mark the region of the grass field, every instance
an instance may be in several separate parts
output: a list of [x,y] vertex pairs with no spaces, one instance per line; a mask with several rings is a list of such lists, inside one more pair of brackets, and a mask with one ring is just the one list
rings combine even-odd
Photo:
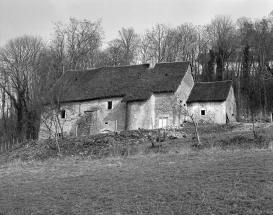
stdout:
[[233,151],[213,150],[175,152],[163,154],[151,154],[143,156],[139,155],[125,158],[114,158],[95,160],[68,158],[61,160],[56,159],[39,162],[35,161],[26,163],[18,162],[8,163],[0,167],[0,214],[112,214],[116,215],[127,214],[263,214],[273,214],[273,152],[269,150],[237,150]]

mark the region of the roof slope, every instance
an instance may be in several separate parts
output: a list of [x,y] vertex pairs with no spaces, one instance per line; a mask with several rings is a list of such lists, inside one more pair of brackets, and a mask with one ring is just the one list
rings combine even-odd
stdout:
[[187,101],[187,103],[193,102],[197,102],[216,101],[222,101],[227,99],[229,92],[230,88],[232,85],[232,81],[220,81],[216,82],[203,82],[195,83],[193,88],[191,92]]
[[175,92],[180,84],[189,66],[189,62],[176,62],[172,63],[162,63],[156,64],[154,68],[150,69],[148,64],[135,65],[131,66],[113,67],[103,67],[95,69],[80,71],[69,71],[60,78],[54,86],[54,91],[59,93],[60,97],[59,98],[61,102],[72,101],[78,101],[96,99],[123,96],[123,101],[144,100],[149,99],[152,92]]

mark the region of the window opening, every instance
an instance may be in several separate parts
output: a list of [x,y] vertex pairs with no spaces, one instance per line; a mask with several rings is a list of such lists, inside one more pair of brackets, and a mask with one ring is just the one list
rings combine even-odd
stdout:
[[108,125],[108,122],[105,122],[105,125]]
[[112,101],[108,101],[108,110],[112,109]]
[[168,126],[168,117],[159,117],[159,128],[162,128]]
[[205,115],[205,110],[201,110],[201,115]]
[[65,114],[66,116],[65,111],[63,108],[63,111],[62,109],[60,113],[61,117],[61,118],[65,118]]

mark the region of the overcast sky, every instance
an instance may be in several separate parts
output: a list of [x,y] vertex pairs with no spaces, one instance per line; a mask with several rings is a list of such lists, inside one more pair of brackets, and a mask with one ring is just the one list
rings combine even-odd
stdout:
[[209,22],[216,15],[230,15],[233,20],[243,16],[255,19],[267,16],[273,9],[273,0],[0,0],[0,46],[4,45],[9,39],[26,34],[29,35],[39,35],[48,40],[53,32],[53,22],[61,21],[67,23],[70,17],[82,20],[85,19],[92,21],[102,19],[102,26],[105,32],[105,41],[108,41],[118,36],[118,31],[123,27],[127,28],[132,27],[139,33],[146,29],[151,27],[158,23],[168,23],[174,26],[187,22],[197,25],[202,25]]

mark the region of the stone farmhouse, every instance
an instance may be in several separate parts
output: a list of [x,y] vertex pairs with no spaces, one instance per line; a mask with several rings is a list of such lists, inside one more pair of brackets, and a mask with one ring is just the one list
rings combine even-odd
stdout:
[[189,114],[193,115],[194,119],[199,122],[206,122],[211,123],[224,124],[228,122],[232,122],[236,121],[236,106],[234,93],[232,85],[232,81],[220,81],[216,82],[200,82],[195,84],[191,92],[187,101],[187,106]]
[[[189,119],[184,113],[183,108],[187,108],[187,100],[193,88],[198,90],[199,83],[194,88],[194,82],[191,71],[191,67],[189,62],[175,62],[171,63],[144,64],[128,66],[112,67],[104,67],[80,71],[69,71],[62,76],[54,86],[54,90],[58,93],[58,97],[60,105],[58,113],[55,112],[55,118],[58,118],[58,127],[51,122],[54,117],[49,117],[50,112],[45,111],[42,116],[39,137],[41,139],[47,138],[51,135],[60,133],[61,129],[65,136],[74,136],[87,135],[112,131],[161,128],[167,126],[178,126]],[[224,123],[227,121],[222,120],[226,115],[224,108],[218,110],[218,103],[226,103],[231,102],[235,104],[233,94],[223,101],[215,101],[216,107],[221,120],[215,117],[216,123]],[[197,102],[193,102],[195,97],[192,92],[189,102],[192,111],[198,115],[198,108],[204,107],[201,105],[193,109]],[[226,93],[227,90],[221,90],[219,94]],[[228,96],[225,94],[221,99]],[[212,87],[208,84],[206,88]],[[230,90],[231,95],[234,92]],[[202,116],[202,110],[199,111]]]

